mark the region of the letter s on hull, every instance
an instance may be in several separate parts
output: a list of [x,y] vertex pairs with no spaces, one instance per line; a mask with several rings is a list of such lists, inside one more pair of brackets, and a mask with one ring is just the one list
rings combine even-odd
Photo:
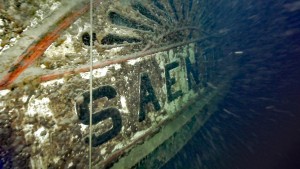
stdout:
[[[92,146],[95,147],[100,145],[103,144],[116,136],[120,133],[122,126],[122,121],[121,117],[120,112],[117,108],[110,107],[94,113],[93,112],[92,123],[94,125],[109,118],[111,118],[113,126],[111,129],[98,136],[97,136],[93,134],[92,139]],[[81,99],[77,101],[76,102],[76,108],[79,119],[83,124],[88,125],[90,116],[89,105],[90,100],[89,96],[89,92],[87,91],[82,94],[83,100]],[[106,97],[110,99],[114,98],[117,94],[116,90],[111,86],[105,85],[107,86],[101,86],[95,89],[93,89],[93,101],[101,98]],[[89,138],[86,138],[87,143],[88,142]]]

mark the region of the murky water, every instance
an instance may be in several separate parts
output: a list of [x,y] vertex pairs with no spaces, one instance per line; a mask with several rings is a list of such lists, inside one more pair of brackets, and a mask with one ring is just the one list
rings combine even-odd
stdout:
[[[34,0],[30,1],[18,0],[0,0],[0,168],[87,168],[91,165],[95,168],[132,168],[197,169],[299,169],[300,162],[300,1],[294,0],[100,0],[95,0],[92,6],[88,0]],[[173,145],[184,146],[173,158],[168,160],[180,149]],[[89,73],[92,64],[94,69]],[[185,144],[189,137],[193,138]],[[225,90],[228,84],[229,90]]]
[[300,149],[300,37],[300,1],[283,0],[275,1],[241,1],[218,1],[211,10],[211,14],[217,21],[216,30],[226,30],[227,34],[222,39],[220,44],[228,49],[228,55],[235,51],[241,51],[239,55],[241,66],[238,74],[235,78],[229,92],[224,100],[218,106],[218,110],[206,124],[173,159],[168,162],[163,168],[167,169],[172,168],[235,169],[299,169]]

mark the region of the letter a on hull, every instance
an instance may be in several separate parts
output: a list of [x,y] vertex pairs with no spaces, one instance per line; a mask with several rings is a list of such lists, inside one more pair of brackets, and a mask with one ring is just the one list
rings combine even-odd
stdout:
[[[29,1],[13,6],[6,1],[1,4],[0,27],[0,162],[0,168],[89,168],[130,168],[144,165],[153,168],[158,168],[170,159],[209,118],[214,108],[206,105],[215,105],[225,91],[229,80],[232,74],[224,74],[222,67],[227,64],[228,59],[223,59],[222,49],[214,45],[217,35],[209,31],[215,20],[207,20],[209,5],[213,5],[211,1],[189,0],[185,1],[179,0],[168,1],[164,0],[93,0],[92,9],[88,0],[61,1],[46,0],[42,2]],[[91,9],[93,22],[89,22]],[[216,88],[207,87],[208,82]],[[89,152],[91,152],[91,163],[89,163]],[[92,52],[92,66],[89,56]],[[92,147],[88,147],[90,138]],[[92,84],[91,96],[89,89]]]

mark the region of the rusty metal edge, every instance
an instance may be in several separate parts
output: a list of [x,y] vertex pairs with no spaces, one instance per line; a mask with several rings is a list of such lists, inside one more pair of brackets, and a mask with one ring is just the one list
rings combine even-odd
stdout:
[[[66,3],[64,7],[60,7],[59,10],[52,15],[46,18],[40,26],[35,28],[30,29],[23,33],[23,38],[19,39],[15,45],[6,51],[2,52],[2,57],[1,59],[6,61],[1,65],[0,72],[0,90],[6,88],[14,82],[20,74],[38,58],[42,55],[47,48],[59,37],[61,33],[65,30],[81,16],[89,10],[89,5],[83,0],[77,0],[72,2]],[[7,63],[12,63],[6,72],[3,69]],[[95,0],[94,5],[99,3],[103,0]],[[12,61],[16,56],[17,57],[15,61]]]

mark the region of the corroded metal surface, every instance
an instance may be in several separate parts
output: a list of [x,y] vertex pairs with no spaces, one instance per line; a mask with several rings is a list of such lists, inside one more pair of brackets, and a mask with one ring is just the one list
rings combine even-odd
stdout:
[[[216,35],[207,32],[200,23],[204,22],[209,26],[212,21],[206,21],[203,17],[203,12],[199,14],[199,10],[203,9],[202,2],[197,0],[189,1],[146,0],[142,1],[95,1],[93,35],[88,34],[89,25],[87,1],[80,0],[69,2],[56,2],[58,7],[52,8],[54,2],[45,3],[50,12],[34,26],[28,28],[12,43],[1,49],[0,93],[1,139],[1,165],[7,168],[66,168],[85,168],[88,164],[88,134],[89,114],[88,103],[89,71],[88,58],[89,46],[93,45],[94,64],[93,77],[93,105],[94,109],[93,120],[92,157],[94,166],[101,167],[109,167],[120,158],[125,156],[132,149],[143,142],[154,136],[173,119],[179,117],[181,110],[198,97],[205,94],[207,78],[213,75],[217,61],[221,57],[222,53],[212,42]],[[88,44],[91,37],[94,44]],[[36,21],[31,17],[31,24]],[[211,89],[215,86],[209,83]]]

